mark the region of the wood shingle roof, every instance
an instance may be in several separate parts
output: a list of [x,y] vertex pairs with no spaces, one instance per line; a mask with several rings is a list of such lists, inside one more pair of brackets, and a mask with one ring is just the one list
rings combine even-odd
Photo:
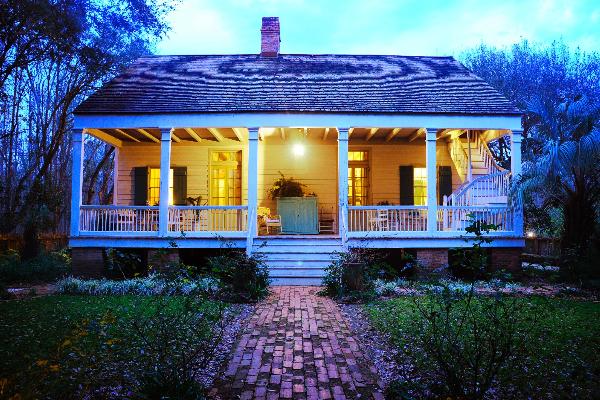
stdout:
[[140,58],[127,69],[88,98],[77,107],[75,114],[102,113],[222,113],[255,112],[327,113],[433,113],[487,115],[520,115],[513,104],[488,84],[451,57],[344,55],[281,55],[269,58],[258,55],[198,55],[194,56],[151,56]]

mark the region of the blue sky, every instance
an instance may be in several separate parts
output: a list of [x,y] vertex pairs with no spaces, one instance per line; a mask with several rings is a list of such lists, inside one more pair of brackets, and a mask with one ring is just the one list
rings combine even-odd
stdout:
[[168,37],[158,44],[157,53],[162,54],[221,54],[258,53],[260,48],[260,25],[262,16],[279,16],[281,23],[281,53],[388,54],[423,55],[455,55],[465,49],[484,43],[497,46],[507,46],[523,38],[542,43],[562,38],[567,43],[587,51],[600,51],[600,0],[517,0],[491,1],[397,0],[182,0],[175,11],[168,16],[172,29]]

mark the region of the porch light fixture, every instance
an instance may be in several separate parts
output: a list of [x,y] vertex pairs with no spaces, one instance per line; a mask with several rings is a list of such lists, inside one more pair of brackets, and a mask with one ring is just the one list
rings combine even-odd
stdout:
[[533,231],[528,231],[526,234],[527,237],[530,238],[534,238],[536,237],[536,233]]
[[300,157],[304,156],[305,152],[305,146],[301,143],[294,143],[292,147],[292,151],[295,157]]

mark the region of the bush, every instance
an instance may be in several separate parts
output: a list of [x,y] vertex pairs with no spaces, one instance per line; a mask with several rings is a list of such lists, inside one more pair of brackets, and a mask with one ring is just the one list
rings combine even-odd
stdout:
[[[402,352],[399,357],[407,357],[420,376],[417,380],[414,376],[393,385],[395,392],[405,392],[417,397],[480,399],[485,397],[492,387],[510,397],[511,385],[520,377],[525,376],[531,349],[529,345],[535,336],[534,329],[541,316],[540,309],[517,298],[506,297],[499,293],[493,296],[475,297],[473,285],[445,286],[430,291],[428,297],[413,297],[413,306],[399,323],[403,327],[394,338]],[[498,387],[501,382],[504,386]]]
[[221,286],[221,293],[225,300],[240,302],[256,301],[265,297],[268,293],[268,287],[270,282],[268,269],[261,257],[255,254],[248,256],[244,251],[228,248],[223,248],[220,255],[207,258],[207,262],[212,275],[218,279]]
[[356,301],[367,300],[375,296],[375,283],[382,270],[388,267],[382,261],[382,253],[368,249],[360,249],[356,248],[344,253],[339,253],[337,258],[327,268],[323,283],[325,287],[324,294],[347,301]]
[[488,250],[482,245],[491,243],[492,239],[485,236],[487,234],[498,229],[499,225],[490,224],[477,220],[473,214],[469,214],[469,224],[465,229],[466,233],[474,235],[473,237],[466,237],[464,242],[472,243],[471,248],[465,248],[451,249],[450,265],[453,275],[465,279],[484,279],[489,278],[488,270],[489,264]]
[[218,291],[219,284],[216,279],[209,277],[195,279],[176,281],[170,281],[164,278],[160,275],[149,275],[148,277],[144,277],[121,280],[93,279],[84,280],[72,277],[68,277],[61,280],[57,283],[57,293],[63,294],[100,296],[109,295],[172,296],[179,295],[215,296]]
[[109,276],[121,278],[129,278],[144,274],[147,272],[145,256],[144,255],[145,251],[137,249],[121,249],[109,248],[104,251],[105,266]]
[[5,284],[14,283],[28,283],[51,282],[63,276],[67,275],[70,270],[71,260],[67,250],[42,254],[36,257],[26,260],[22,260],[17,252],[8,250],[8,252],[0,256],[0,280],[3,280]]

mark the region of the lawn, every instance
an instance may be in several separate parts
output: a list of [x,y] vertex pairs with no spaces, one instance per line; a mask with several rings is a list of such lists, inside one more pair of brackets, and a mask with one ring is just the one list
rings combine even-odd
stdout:
[[[505,382],[501,376],[491,389],[505,388],[515,397],[552,398],[592,398],[599,395],[597,385],[600,378],[600,302],[552,298],[531,297],[515,299],[519,313],[524,313],[519,320],[532,325],[528,327],[527,341],[522,348],[525,354],[522,374]],[[427,353],[422,351],[424,342],[419,341],[423,332],[415,328],[424,326],[418,307],[432,304],[434,298],[430,295],[419,297],[404,297],[371,303],[365,306],[366,310],[375,329],[389,335],[391,344],[399,350],[399,363],[417,365],[424,369],[435,364]],[[476,344],[460,342],[461,349],[477,352],[483,352]],[[440,337],[444,335],[444,328],[437,327],[439,336],[428,342],[432,348],[440,343]],[[457,313],[449,318],[453,332],[459,332]],[[475,340],[470,327],[463,331],[465,342]],[[473,326],[481,331],[485,320],[478,315]],[[473,309],[479,310],[481,298],[475,298]],[[481,359],[466,360],[464,365],[468,366],[470,362],[481,362]],[[403,385],[407,387],[416,382],[408,382],[405,378]],[[535,323],[527,316],[535,313]],[[461,363],[455,363],[451,368],[461,368]],[[444,317],[435,320],[444,324]],[[484,334],[494,334],[493,329]],[[445,360],[453,363],[452,359]]]
[[[139,370],[149,367],[161,369],[167,363],[165,370],[190,367],[179,363],[193,350],[203,350],[196,347],[202,341],[209,342],[216,331],[211,330],[219,321],[224,305],[218,302],[198,299],[191,300],[184,296],[163,297],[109,296],[77,296],[55,295],[19,301],[0,302],[0,398],[17,392],[25,398],[51,394],[55,391],[84,390],[96,389],[109,382],[133,364],[137,365]],[[119,378],[119,385],[135,386],[144,379],[137,376]],[[166,354],[170,355],[167,361],[161,359]],[[196,340],[188,344],[187,340]]]

